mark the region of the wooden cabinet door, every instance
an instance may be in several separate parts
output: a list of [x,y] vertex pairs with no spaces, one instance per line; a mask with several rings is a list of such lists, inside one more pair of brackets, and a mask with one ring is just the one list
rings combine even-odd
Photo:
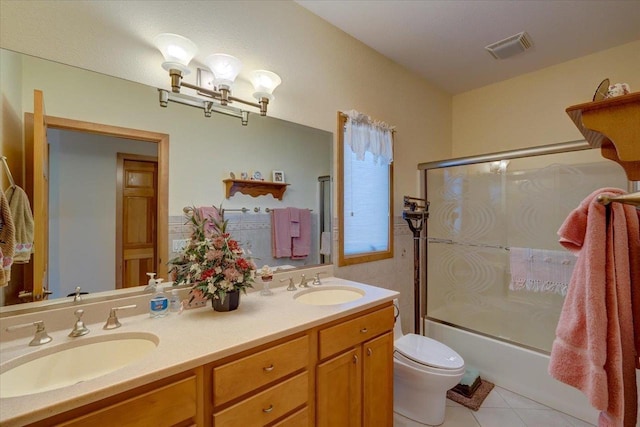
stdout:
[[393,424],[393,333],[389,332],[379,337],[364,343],[362,351],[363,356],[363,427],[392,426]]
[[317,427],[359,427],[361,423],[361,410],[362,400],[361,395],[362,363],[360,346],[318,365],[317,370],[316,423]]
[[123,288],[134,287],[146,284],[148,280],[146,273],[155,271],[157,253],[156,246],[157,179],[158,167],[156,158],[145,157],[118,153],[117,216],[117,251],[116,288]]

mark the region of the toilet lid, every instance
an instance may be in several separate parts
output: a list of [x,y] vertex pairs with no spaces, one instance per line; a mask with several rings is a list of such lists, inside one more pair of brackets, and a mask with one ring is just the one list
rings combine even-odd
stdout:
[[447,346],[437,341],[427,337],[415,334],[407,334],[395,341],[395,350],[407,357],[421,364],[443,369],[458,369],[464,366],[464,361],[460,355]]

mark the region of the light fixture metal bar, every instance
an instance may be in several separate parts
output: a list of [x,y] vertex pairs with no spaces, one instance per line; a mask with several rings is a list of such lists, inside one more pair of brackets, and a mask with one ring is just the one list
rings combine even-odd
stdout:
[[226,97],[220,92],[199,86],[186,82],[181,82],[181,86],[195,90],[202,94],[207,95],[219,101],[224,102],[238,102],[250,106],[261,109],[262,111],[262,104],[258,103],[247,101],[237,97],[228,95]]
[[249,112],[244,110],[229,106],[221,106],[210,101],[184,94],[171,92],[163,89],[158,89],[159,93],[160,101],[161,106],[166,107],[169,101],[202,109],[205,111],[212,111],[241,119],[243,125],[247,125]]

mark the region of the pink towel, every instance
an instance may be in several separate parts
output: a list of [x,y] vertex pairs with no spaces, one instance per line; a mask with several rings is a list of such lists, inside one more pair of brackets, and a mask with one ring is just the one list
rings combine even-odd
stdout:
[[292,237],[292,259],[301,259],[305,258],[309,255],[311,248],[311,217],[310,210],[306,209],[299,209],[299,225],[300,230],[299,237]]
[[221,221],[221,216],[219,210],[214,206],[203,206],[198,208],[198,213],[201,219],[206,219],[207,221],[204,228],[205,234],[208,237],[212,235],[217,226],[215,225]]
[[[613,203],[608,208],[597,202],[597,196],[604,193],[615,195],[624,194],[623,190],[608,188],[596,191],[583,200],[578,208],[571,212],[559,230],[560,242],[565,248],[578,254],[577,260],[557,327],[549,365],[549,372],[553,377],[582,391],[588,398],[592,406],[600,411],[599,427],[634,427],[637,415],[637,395],[635,375],[640,330],[634,328],[634,322],[640,322],[640,307],[637,289],[640,285],[640,268],[638,261],[640,254],[640,233],[638,223],[638,214],[632,206]],[[610,212],[607,222],[607,208]]]
[[286,208],[289,212],[290,217],[291,235],[292,238],[296,237],[300,237],[300,209],[296,208]]
[[292,254],[291,227],[290,217],[288,209],[273,209],[271,214],[272,252],[272,256],[275,258],[291,257]]

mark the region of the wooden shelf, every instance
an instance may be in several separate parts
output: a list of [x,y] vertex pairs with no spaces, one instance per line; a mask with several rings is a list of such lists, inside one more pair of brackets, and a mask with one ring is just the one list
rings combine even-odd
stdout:
[[281,201],[288,185],[287,183],[282,183],[251,180],[226,179],[222,181],[225,185],[226,191],[226,196],[227,200],[237,192],[254,197],[271,194],[275,198]]
[[640,91],[600,101],[586,103],[573,106],[566,109],[567,113],[588,142],[595,148],[601,148],[602,156],[620,164],[624,169],[629,180],[635,181],[640,180]]

